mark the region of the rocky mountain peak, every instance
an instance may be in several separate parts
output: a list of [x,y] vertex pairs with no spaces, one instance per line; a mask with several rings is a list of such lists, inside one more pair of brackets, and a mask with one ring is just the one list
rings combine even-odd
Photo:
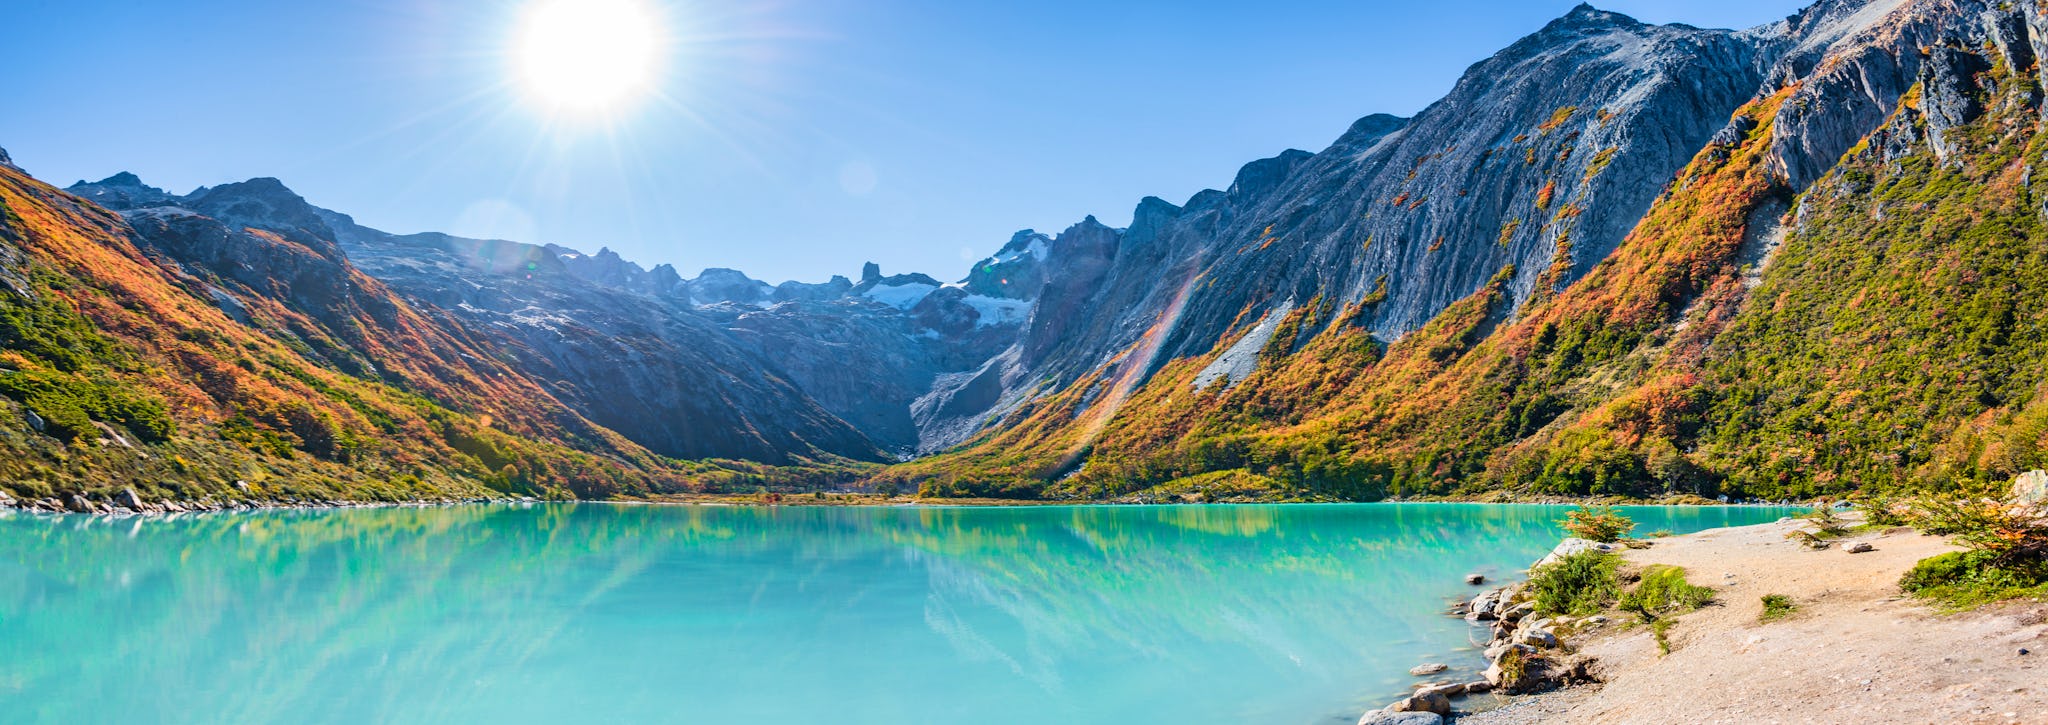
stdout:
[[[130,188],[152,188],[146,186],[138,176],[131,172],[121,171],[96,183],[103,186]],[[79,184],[85,184],[81,180]]]
[[876,281],[882,277],[879,265],[873,262],[867,262],[863,265],[860,282],[864,283],[868,283]]
[[1182,208],[1153,196],[1147,196],[1140,201],[1133,213],[1133,221],[1121,239],[1118,254],[1122,255],[1151,247],[1165,227],[1183,213]]
[[1643,24],[1633,18],[1619,13],[1601,10],[1588,3],[1582,2],[1563,15],[1546,25],[1543,31],[1582,30],[1603,30],[1618,27],[1634,26]]
[[13,163],[11,158],[4,148],[0,148],[0,166],[5,166],[20,172],[20,168]]
[[274,177],[259,177],[242,182],[225,184],[197,191],[180,199],[180,205],[230,225],[259,228],[283,234],[328,256],[339,254],[334,233],[319,210]]
[[142,207],[159,205],[173,201],[175,197],[161,189],[147,185],[135,174],[123,171],[97,182],[79,181],[65,191],[100,204],[104,207],[118,211]]
[[731,303],[745,305],[757,305],[767,303],[776,290],[764,282],[756,280],[737,270],[726,268],[708,268],[687,283],[690,297],[696,305]]
[[[1251,196],[1262,195],[1276,187],[1303,162],[1314,156],[1309,152],[1297,149],[1289,149],[1276,156],[1251,162],[1241,167],[1228,193],[1233,196]],[[1084,224],[1093,223],[1094,219],[1091,215]]]
[[1366,116],[1357,120],[1332,145],[1332,149],[1342,149],[1354,151],[1364,151],[1381,140],[1406,126],[1409,119],[1389,114],[1380,113]]

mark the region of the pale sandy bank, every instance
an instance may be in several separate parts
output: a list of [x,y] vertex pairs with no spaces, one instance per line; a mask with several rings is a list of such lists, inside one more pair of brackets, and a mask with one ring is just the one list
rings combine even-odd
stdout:
[[[2048,723],[2048,604],[2026,601],[1963,614],[1941,614],[1899,592],[1897,581],[1916,561],[1953,549],[1942,540],[1902,529],[1853,537],[1824,550],[1810,551],[1784,537],[1800,524],[1782,522],[1660,539],[1651,547],[1623,553],[1635,565],[1665,564],[1683,567],[1692,583],[1713,587],[1717,596],[1712,606],[1683,615],[1669,631],[1671,653],[1662,656],[1647,627],[1608,627],[1569,638],[1568,646],[1598,660],[1592,671],[1604,683],[1518,700],[1502,710],[1457,718],[1471,725],[1505,723]],[[1788,618],[1760,624],[1762,595],[1790,595],[1799,608]],[[1847,553],[1854,542],[1869,542],[1872,552]]]

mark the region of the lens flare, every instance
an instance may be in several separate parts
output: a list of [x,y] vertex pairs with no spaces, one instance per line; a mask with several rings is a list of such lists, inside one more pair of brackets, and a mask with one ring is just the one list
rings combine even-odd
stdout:
[[598,114],[615,111],[653,91],[663,54],[659,18],[642,0],[540,0],[526,9],[518,31],[514,52],[520,83],[535,100],[557,111],[575,114]]

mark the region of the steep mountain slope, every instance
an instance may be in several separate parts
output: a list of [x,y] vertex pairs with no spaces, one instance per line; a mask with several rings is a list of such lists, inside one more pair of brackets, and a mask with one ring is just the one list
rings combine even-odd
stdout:
[[[1485,259],[1486,282],[1417,328],[1396,300],[1404,279],[1396,273],[1360,297],[1360,277],[1338,278],[1289,290],[1268,281],[1332,268],[1306,261],[1206,274],[1144,332],[1072,384],[1038,392],[976,445],[883,474],[937,493],[1078,496],[1220,495],[1372,497],[1504,489],[1537,492],[1787,496],[1884,485],[1948,485],[1993,479],[2037,460],[2041,429],[2030,403],[2040,380],[2031,335],[2041,316],[2025,299],[2038,296],[2031,183],[2040,116],[2039,63],[2048,24],[2033,3],[1825,1],[1782,23],[1719,38],[1750,45],[1761,84],[1667,184],[1637,175],[1637,187],[1663,188],[1614,249],[1586,265],[1562,254],[1545,266],[1502,254]],[[1216,345],[1188,332],[1212,283],[1238,301],[1268,293],[1281,304],[1245,306]],[[1553,214],[1544,233],[1595,250],[1582,214]],[[1601,15],[1582,8],[1494,60],[1524,57],[1536,41]],[[1626,163],[1640,174],[1656,167],[1614,156],[1594,179]],[[1499,240],[1512,248],[1523,229],[1510,217]],[[1515,86],[1515,78],[1496,68],[1487,87]],[[1544,120],[1507,148],[1545,137]]]
[[[802,476],[744,464],[695,464],[664,459],[575,414],[466,336],[466,331],[437,324],[349,265],[330,242],[302,227],[259,230],[221,221],[256,211],[250,204],[213,205],[225,197],[200,194],[192,203],[221,217],[170,207],[139,209],[124,217],[44,185],[9,165],[0,169],[0,279],[0,440],[0,485],[21,499],[54,499],[79,511],[125,501],[124,487],[146,499],[423,498],[475,495],[490,491],[598,496],[634,491],[685,490]],[[306,225],[317,217],[282,215]]]
[[1240,339],[1202,378],[1241,381],[1269,335],[1289,312],[1316,300],[1344,309],[1379,340],[1398,338],[1485,284],[1504,265],[1516,268],[1508,283],[1513,308],[1544,287],[1575,280],[1615,248],[1661,187],[1756,88],[1781,43],[1766,34],[1649,25],[1583,6],[1469,70],[1451,94],[1411,119],[1367,116],[1320,154],[1292,151],[1245,166],[1227,192],[1204,191],[1178,207],[1153,198],[1140,203],[1132,228],[1119,234],[1088,221],[1060,236],[1062,244],[1084,250],[1046,293],[1021,350],[987,371],[982,387],[1004,389],[998,403],[963,415],[979,421],[1018,405],[1093,373],[1113,359],[1122,360],[1109,376],[1133,385],[1147,380],[1162,362],[1207,353],[1227,336]]
[[[345,343],[351,350],[374,346],[395,333],[383,319],[351,325],[344,310],[331,310],[351,287],[375,286],[377,300],[391,297],[379,281],[341,278],[332,271],[353,264],[391,284],[440,320],[418,326],[461,331],[484,347],[462,353],[546,385],[548,393],[590,419],[662,455],[679,458],[742,458],[782,464],[799,457],[837,456],[873,460],[882,455],[862,434],[821,408],[756,357],[730,344],[717,327],[691,314],[662,314],[633,290],[652,292],[655,278],[607,251],[590,258],[565,250],[430,234],[399,237],[357,225],[349,217],[314,207],[272,178],[224,185],[177,197],[143,185],[133,175],[119,175],[98,183],[74,185],[70,191],[125,213],[150,243],[254,285],[284,285],[295,304],[314,310],[331,328],[356,331]],[[272,259],[239,259],[263,248],[227,238],[192,245],[189,219],[221,238],[223,223],[284,235],[296,245],[316,252],[316,265],[291,264]],[[431,367],[436,370],[461,369],[444,359]],[[326,275],[292,285],[291,276]]]
[[[372,230],[263,179],[173,195],[124,174],[57,194],[10,167],[8,283],[17,289],[3,391],[45,431],[8,439],[50,472],[66,460],[51,442],[118,435],[60,473],[16,474],[76,488],[130,438],[211,457],[210,481],[262,454],[278,476],[323,475],[343,489],[403,469],[423,485],[611,492],[835,480],[868,470],[870,485],[914,486],[936,496],[1352,498],[1490,492],[1786,497],[1872,486],[1973,486],[2043,462],[2043,349],[2046,205],[2037,193],[2048,17],[2040,5],[1970,0],[1825,0],[1783,21],[1743,32],[1649,25],[1583,5],[1469,70],[1448,96],[1410,119],[1367,115],[1319,154],[1291,150],[1244,166],[1227,191],[1203,191],[1179,205],[1147,197],[1124,230],[1088,218],[1054,235],[1023,231],[957,282],[866,267],[858,279],[769,285],[732,270],[645,269],[609,251]],[[880,471],[857,462],[927,454]]]

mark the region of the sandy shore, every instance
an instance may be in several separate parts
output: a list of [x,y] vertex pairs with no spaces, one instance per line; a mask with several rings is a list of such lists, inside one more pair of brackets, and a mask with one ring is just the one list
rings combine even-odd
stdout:
[[[1570,639],[1570,646],[1599,660],[1593,671],[1603,684],[1515,700],[1502,710],[1459,718],[1459,723],[2048,723],[2048,603],[2019,602],[1961,614],[1942,614],[1901,594],[1895,582],[1917,561],[1953,549],[1944,540],[1901,529],[1852,537],[1822,551],[1808,550],[1784,537],[1800,524],[1783,522],[1658,539],[1651,548],[1626,551],[1625,558],[1635,565],[1664,564],[1684,567],[1691,582],[1716,589],[1715,603],[1682,616],[1669,631],[1672,652],[1661,656],[1647,627],[1609,628]],[[1789,595],[1799,607],[1790,617],[1759,623],[1764,594]],[[1869,542],[1875,550],[1850,554],[1849,543]]]

